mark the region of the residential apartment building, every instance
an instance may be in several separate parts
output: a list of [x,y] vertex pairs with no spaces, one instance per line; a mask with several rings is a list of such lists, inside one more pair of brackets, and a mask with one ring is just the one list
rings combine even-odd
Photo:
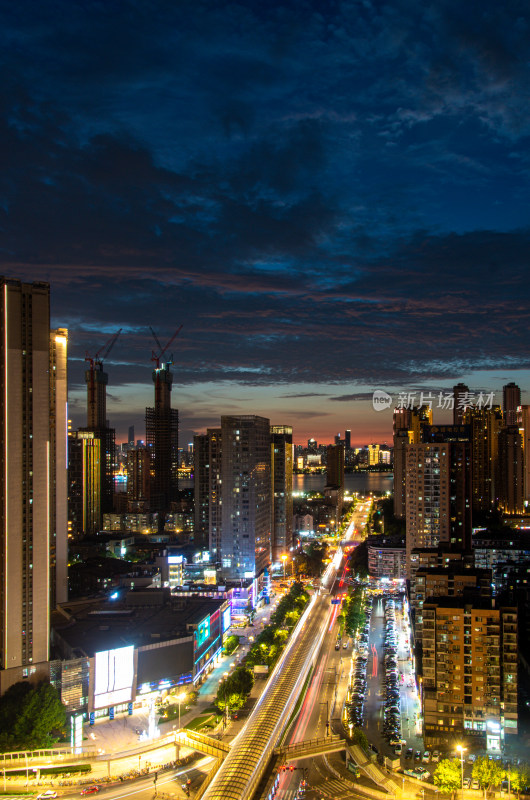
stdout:
[[272,561],[279,561],[282,554],[288,553],[293,543],[293,434],[291,426],[271,426],[271,467],[272,529]]
[[271,512],[272,508],[271,489],[271,464],[270,423],[268,419],[253,415],[221,416],[222,453],[221,458],[222,500],[220,542],[221,570],[226,578],[256,578],[271,562]]
[[517,694],[517,607],[509,605],[495,605],[493,601],[478,597],[472,599],[441,597],[432,597],[423,605],[423,706],[425,743],[427,747],[469,741],[473,747],[484,747],[491,752],[500,752],[505,738],[518,732]]
[[393,538],[382,536],[370,536],[367,540],[368,562],[368,571],[371,577],[376,578],[385,578],[391,580],[403,580],[407,577],[406,562],[406,550],[404,541],[400,540],[399,537]]
[[67,491],[67,391],[66,369],[67,347],[66,329],[50,330],[50,306],[49,285],[44,283],[28,283],[2,278],[0,282],[0,310],[2,345],[0,367],[1,397],[0,447],[3,457],[0,461],[0,523],[2,527],[0,569],[0,694],[20,680],[38,680],[48,677],[50,612],[58,600],[66,599],[67,533],[66,503]]

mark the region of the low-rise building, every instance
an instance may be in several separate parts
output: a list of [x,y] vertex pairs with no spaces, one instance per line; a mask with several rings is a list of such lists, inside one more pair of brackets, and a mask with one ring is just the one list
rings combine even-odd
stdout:
[[231,625],[231,601],[224,597],[172,596],[168,589],[140,589],[127,592],[124,601],[80,601],[60,607],[52,616],[52,641],[56,657],[51,666],[52,679],[69,711],[87,711],[91,722],[98,717],[115,715],[146,704],[153,696],[162,695],[178,685],[199,683],[214,666],[221,654],[223,637]]
[[368,561],[368,569],[370,576],[375,578],[400,579],[405,579],[407,575],[406,564],[406,552],[405,543],[401,536],[391,537],[382,535],[380,536],[370,536],[367,541]]

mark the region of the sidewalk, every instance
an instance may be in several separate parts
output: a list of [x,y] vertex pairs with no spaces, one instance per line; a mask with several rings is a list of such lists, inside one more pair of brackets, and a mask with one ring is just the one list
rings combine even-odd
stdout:
[[[146,708],[129,715],[125,712],[119,715],[113,721],[106,718],[97,721],[93,727],[85,723],[84,734],[86,744],[92,744],[106,753],[120,752],[139,745],[139,736],[137,731],[148,730],[149,714]],[[219,682],[225,673],[229,671],[236,658],[240,658],[249,647],[240,647],[230,656],[222,656],[218,665],[214,668],[205,681],[199,688],[199,696],[197,702],[187,709],[185,700],[181,705],[180,726],[183,727],[211,706],[216,695]],[[178,728],[178,717],[158,725],[161,737]],[[190,685],[181,687],[180,691],[192,691],[193,687]],[[158,724],[159,714],[156,715]],[[174,705],[179,706],[175,700]]]

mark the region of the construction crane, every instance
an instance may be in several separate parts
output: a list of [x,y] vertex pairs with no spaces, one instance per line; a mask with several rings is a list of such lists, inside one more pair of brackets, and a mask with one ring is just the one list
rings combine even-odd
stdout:
[[122,327],[116,332],[110,338],[97,352],[92,358],[86,351],[85,360],[90,363],[90,370],[93,371],[95,363],[101,365],[104,359],[108,356],[119,336],[122,330]]
[[[152,351],[151,359],[155,364],[157,369],[159,369],[161,360],[164,354],[176,338],[183,326],[184,325],[180,325],[164,347],[163,348],[155,332],[151,326],[149,326],[150,330],[158,348],[158,352]],[[172,360],[171,360],[166,363],[172,363]]]
[[94,356],[90,356],[87,352],[84,360],[90,364],[89,368],[85,373],[85,378],[87,385],[87,425],[89,429],[100,429],[106,427],[106,386],[108,378],[107,374],[103,370],[103,360],[108,356],[120,334],[122,329],[120,328],[97,352]]

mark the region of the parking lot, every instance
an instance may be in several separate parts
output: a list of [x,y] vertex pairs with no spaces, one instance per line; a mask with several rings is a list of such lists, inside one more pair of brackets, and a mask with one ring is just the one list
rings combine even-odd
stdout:
[[402,595],[373,594],[371,619],[367,640],[362,641],[367,661],[366,692],[364,708],[364,722],[368,738],[384,755],[394,757],[400,756],[403,767],[408,768],[405,753],[408,746],[423,754],[423,740],[419,723],[420,710],[410,654],[407,623],[404,619]]

